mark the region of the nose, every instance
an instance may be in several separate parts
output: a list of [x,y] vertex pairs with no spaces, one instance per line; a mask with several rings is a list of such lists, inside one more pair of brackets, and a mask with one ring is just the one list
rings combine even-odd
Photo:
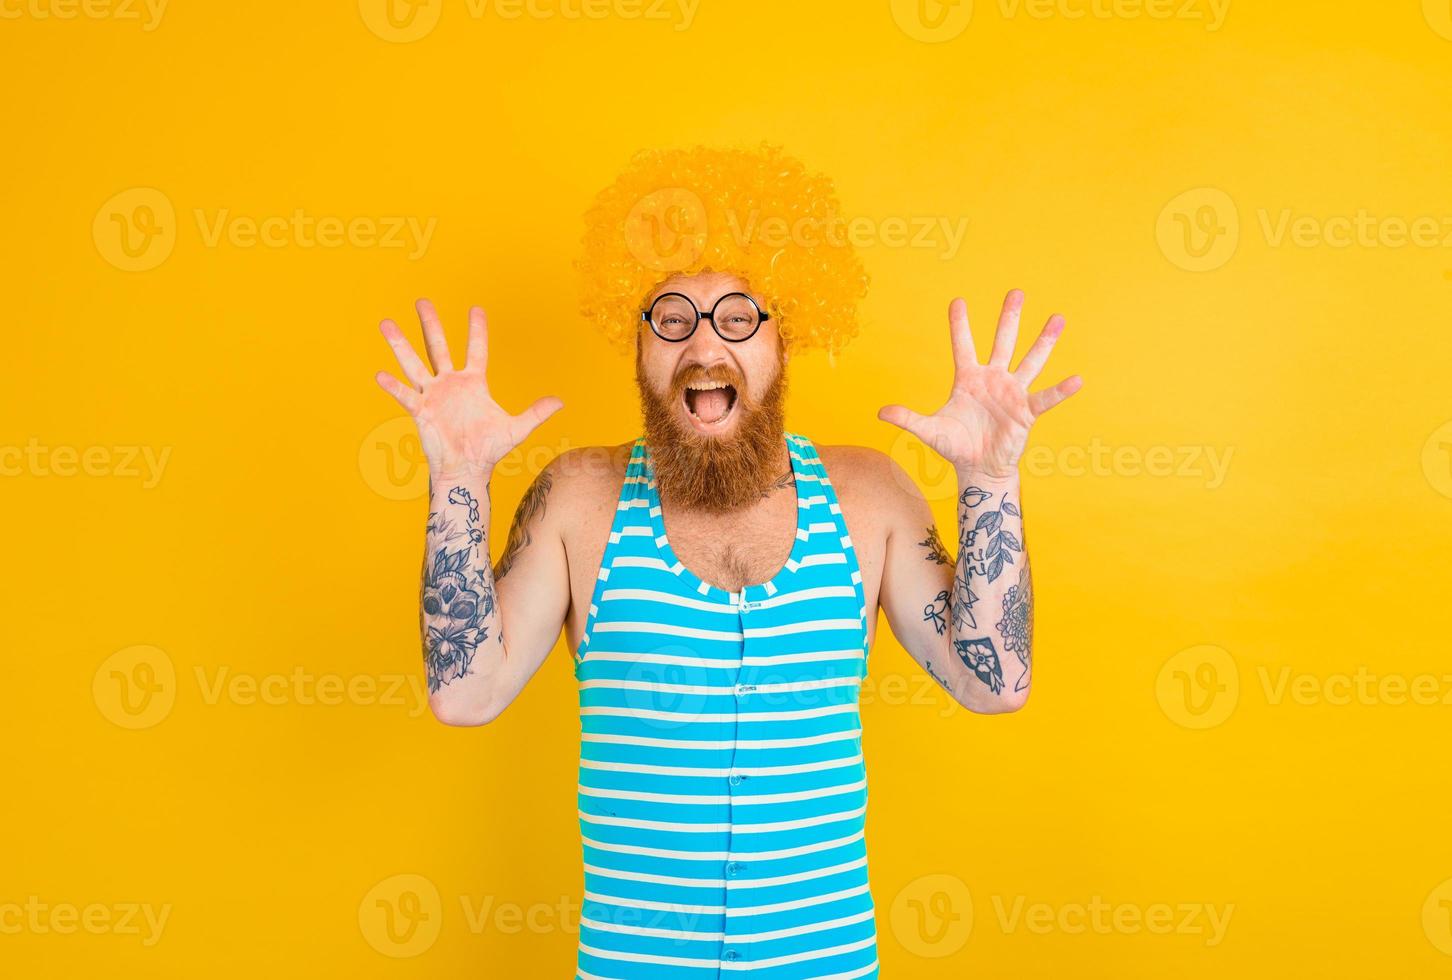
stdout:
[[698,323],[697,328],[686,344],[686,349],[683,353],[686,360],[709,366],[728,360],[728,345],[717,333],[709,319],[703,318]]

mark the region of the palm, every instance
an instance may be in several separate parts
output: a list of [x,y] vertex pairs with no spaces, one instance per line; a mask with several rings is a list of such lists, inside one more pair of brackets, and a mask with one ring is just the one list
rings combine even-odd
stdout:
[[481,378],[471,377],[468,372],[439,375],[423,390],[419,409],[415,416],[423,449],[433,468],[446,468],[448,460],[477,460],[490,467],[515,447],[508,439],[510,416],[490,396]]
[[993,352],[987,364],[978,363],[963,299],[955,299],[948,310],[955,371],[947,402],[931,415],[924,416],[900,405],[885,406],[878,417],[914,434],[961,471],[980,473],[1000,479],[1013,474],[1026,445],[1028,433],[1037,417],[1078,390],[1082,380],[1073,375],[1053,387],[1032,393],[1027,389],[1040,372],[1065,324],[1061,316],[1052,316],[1015,371],[1008,368],[1017,337],[1023,294],[1013,289],[1005,300],[995,337]]
[[443,329],[431,304],[421,299],[418,308],[432,374],[393,321],[385,320],[380,326],[410,384],[405,384],[384,371],[377,374],[378,383],[413,415],[431,472],[436,476],[487,473],[538,425],[563,406],[558,397],[541,398],[518,416],[511,415],[494,400],[487,385],[487,319],[481,308],[471,308],[466,365],[454,370]]

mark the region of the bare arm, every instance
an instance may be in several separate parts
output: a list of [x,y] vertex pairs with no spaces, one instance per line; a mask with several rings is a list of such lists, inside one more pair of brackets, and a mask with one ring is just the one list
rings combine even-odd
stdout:
[[451,725],[480,725],[495,719],[517,696],[553,648],[568,610],[569,582],[563,543],[547,506],[554,477],[552,467],[542,471],[520,501],[501,560],[491,568],[489,484],[478,477],[431,484],[430,507],[420,599],[420,623],[431,708],[437,718]]
[[897,520],[889,530],[881,600],[894,634],[918,663],[961,704],[978,713],[998,713],[1020,709],[1028,697],[1032,658],[1032,588],[1017,478],[997,482],[965,475],[961,478],[957,506],[957,557],[945,547],[928,504],[919,497],[897,509]]
[[[1017,711],[1027,700],[1032,673],[1033,593],[1017,467],[1035,418],[1077,391],[1082,384],[1076,375],[1040,392],[1029,392],[1064,326],[1062,318],[1053,316],[1014,372],[1007,369],[1017,337],[1022,294],[1015,290],[1006,297],[988,364],[977,363],[964,302],[956,298],[948,310],[956,374],[947,404],[928,417],[898,405],[885,407],[878,416],[915,434],[953,465],[958,476],[956,556],[943,545],[928,505],[920,494],[899,492],[889,528],[880,600],[895,635],[913,657],[959,702],[977,713]],[[910,478],[893,464],[899,488],[911,486]]]
[[[414,416],[430,469],[430,504],[420,591],[420,624],[431,711],[450,725],[480,725],[494,719],[516,696],[555,644],[568,606],[569,586],[563,547],[556,526],[547,520],[545,503],[552,481],[550,468],[541,473],[521,503],[498,570],[490,567],[490,477],[497,462],[562,405],[557,398],[541,398],[519,416],[510,416],[490,397],[486,377],[487,321],[481,308],[471,308],[466,367],[454,370],[441,324],[431,305],[421,299],[418,308],[432,375],[393,321],[385,319],[381,328],[409,381],[408,385],[381,371],[377,381]],[[511,570],[514,577],[507,588],[502,584]]]

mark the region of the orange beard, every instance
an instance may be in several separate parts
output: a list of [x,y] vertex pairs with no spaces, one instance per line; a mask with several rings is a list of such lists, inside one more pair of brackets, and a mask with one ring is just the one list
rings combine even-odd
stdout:
[[[641,397],[643,424],[659,497],[673,507],[720,512],[731,511],[760,500],[768,488],[781,474],[777,471],[785,457],[784,403],[786,390],[785,363],[780,364],[775,378],[759,401],[749,399],[743,378],[729,366],[707,371],[697,365],[680,372],[664,395],[657,393],[643,375],[641,361],[637,355],[636,380]],[[686,385],[694,380],[721,380],[734,386],[738,395],[735,411],[740,413],[735,433],[726,438],[702,437],[677,416]]]

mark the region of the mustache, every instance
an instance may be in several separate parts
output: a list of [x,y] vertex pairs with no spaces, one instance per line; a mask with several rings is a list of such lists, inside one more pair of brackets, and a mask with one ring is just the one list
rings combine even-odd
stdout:
[[720,365],[708,368],[700,365],[688,365],[675,375],[671,383],[672,388],[678,391],[693,382],[704,381],[717,381],[732,385],[739,390],[745,387],[745,378],[740,372],[728,366]]

